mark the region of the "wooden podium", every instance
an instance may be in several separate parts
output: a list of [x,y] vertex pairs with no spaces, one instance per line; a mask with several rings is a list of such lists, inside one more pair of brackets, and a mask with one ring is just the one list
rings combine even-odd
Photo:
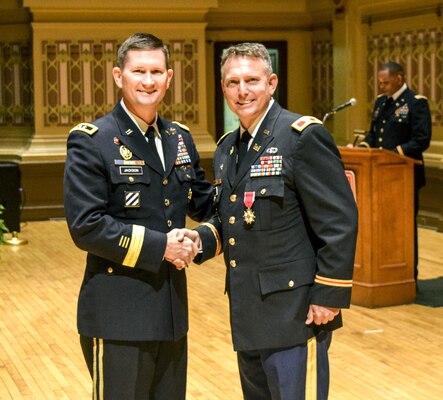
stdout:
[[383,149],[348,148],[339,148],[351,186],[354,186],[359,213],[359,225],[351,302],[356,305],[375,307],[395,305],[410,303],[415,301],[416,291],[414,272],[414,160]]

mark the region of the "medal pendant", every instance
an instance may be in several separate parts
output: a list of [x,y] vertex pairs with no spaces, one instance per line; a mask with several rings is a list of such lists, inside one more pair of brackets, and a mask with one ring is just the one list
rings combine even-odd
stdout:
[[248,224],[251,224],[255,222],[255,215],[251,208],[247,208],[244,212],[243,219],[244,217],[244,221]]
[[252,212],[252,207],[254,203],[255,199],[255,192],[251,191],[252,192],[245,192],[244,195],[244,204],[246,208],[243,215],[244,220],[247,224],[251,224],[254,223],[255,219],[255,215],[253,211]]

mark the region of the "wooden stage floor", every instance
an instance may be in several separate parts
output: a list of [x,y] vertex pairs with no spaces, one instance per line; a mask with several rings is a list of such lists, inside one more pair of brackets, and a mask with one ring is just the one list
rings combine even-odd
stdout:
[[[29,244],[21,246],[3,246],[0,250],[0,400],[47,400],[56,399],[85,400],[91,398],[91,384],[81,352],[76,331],[76,302],[84,268],[85,254],[74,246],[69,236],[65,221],[28,222],[22,226],[20,237],[28,239]],[[410,304],[400,306],[371,309],[356,306],[344,311],[345,327],[335,333],[330,351],[331,379],[330,400],[390,400],[397,399],[426,400],[443,398],[443,307],[434,308]],[[227,298],[223,295],[225,265],[220,257],[201,266],[192,265],[188,270],[190,316],[188,386],[187,400],[235,400],[242,399],[235,356],[231,344]],[[420,280],[443,276],[443,234],[420,228],[419,235],[420,257]]]

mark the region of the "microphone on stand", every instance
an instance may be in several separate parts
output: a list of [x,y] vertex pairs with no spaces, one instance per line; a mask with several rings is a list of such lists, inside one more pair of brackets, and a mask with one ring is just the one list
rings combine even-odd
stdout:
[[334,108],[331,112],[334,113],[344,108],[355,105],[357,102],[358,101],[354,98],[352,98],[345,102],[345,103],[338,106]]
[[330,112],[326,113],[324,117],[323,118],[323,122],[325,122],[327,118],[339,111],[347,107],[355,105],[357,102],[358,101],[354,98],[351,98],[346,102],[332,109]]

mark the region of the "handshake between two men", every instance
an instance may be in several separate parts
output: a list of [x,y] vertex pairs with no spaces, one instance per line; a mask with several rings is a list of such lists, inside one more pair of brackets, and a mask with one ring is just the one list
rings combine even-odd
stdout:
[[167,243],[164,255],[165,259],[175,265],[178,270],[180,270],[188,266],[199,252],[201,248],[201,244],[200,237],[197,231],[184,228],[182,229],[174,229],[167,233]]
[[[175,265],[178,271],[188,266],[199,252],[201,249],[201,242],[200,237],[197,231],[184,228],[182,229],[174,229],[167,234],[167,245],[165,251],[164,258],[168,261]],[[309,325],[312,323],[319,325],[325,324],[331,321],[339,314],[340,310],[339,308],[328,307],[311,304],[307,316],[305,323]]]

